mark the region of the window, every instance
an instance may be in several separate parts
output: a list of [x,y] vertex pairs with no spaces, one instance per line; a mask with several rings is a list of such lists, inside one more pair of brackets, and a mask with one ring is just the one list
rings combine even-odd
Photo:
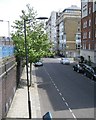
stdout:
[[80,32],[80,28],[78,28],[78,32]]
[[83,24],[83,28],[86,28],[87,26],[87,22],[86,20]]
[[91,26],[91,19],[89,19],[89,26]]
[[63,34],[62,36],[62,41],[63,39]]
[[96,50],[96,45],[95,43],[94,50]]
[[80,44],[76,44],[76,49],[80,49],[81,45]]
[[83,39],[86,39],[87,37],[87,32],[84,32],[83,35]]
[[86,42],[84,48],[85,50],[86,48]]
[[91,7],[89,7],[89,15],[91,12]]
[[89,45],[88,49],[90,50],[90,42]]
[[80,25],[80,23],[82,22],[78,21],[78,25]]
[[83,49],[86,49],[86,43],[83,43]]
[[91,32],[89,30],[88,38],[92,37],[91,36]]
[[78,36],[78,40],[81,40],[81,38],[82,37]]
[[84,43],[82,47],[84,50]]

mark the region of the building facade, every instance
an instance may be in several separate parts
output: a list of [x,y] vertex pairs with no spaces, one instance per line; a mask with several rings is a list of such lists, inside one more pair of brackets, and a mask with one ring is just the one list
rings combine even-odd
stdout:
[[94,63],[96,63],[96,0],[92,1],[94,0],[88,0],[86,1],[82,1],[81,4],[82,13],[81,26],[81,41],[82,47],[80,51],[80,55],[84,57],[86,61],[87,59],[89,62],[89,60]]
[[58,53],[68,57],[73,57],[77,56],[80,52],[81,44],[81,9],[74,5],[72,5],[72,6],[63,10],[58,16],[57,21],[56,19],[57,33],[57,43],[58,43],[57,47]]
[[46,23],[46,31],[48,35],[49,40],[52,45],[52,46],[51,50],[54,51],[56,51],[56,47],[57,43],[56,38],[56,22],[57,16],[57,12],[53,11],[52,11],[49,19]]

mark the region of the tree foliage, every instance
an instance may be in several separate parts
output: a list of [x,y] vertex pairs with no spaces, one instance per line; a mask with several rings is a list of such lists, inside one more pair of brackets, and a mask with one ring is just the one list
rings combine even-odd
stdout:
[[15,31],[12,34],[12,38],[14,42],[15,46],[15,54],[16,56],[25,58],[25,46],[24,29],[24,20],[26,20],[26,35],[27,43],[28,55],[29,61],[30,63],[38,61],[40,58],[46,56],[48,53],[49,55],[50,49],[50,43],[48,41],[48,37],[46,33],[45,35],[44,28],[44,23],[43,25],[40,21],[39,24],[37,20],[36,19],[37,13],[32,7],[31,8],[29,4],[26,5],[27,10],[22,10],[22,15],[20,16],[20,20],[15,20],[14,25],[13,27]]

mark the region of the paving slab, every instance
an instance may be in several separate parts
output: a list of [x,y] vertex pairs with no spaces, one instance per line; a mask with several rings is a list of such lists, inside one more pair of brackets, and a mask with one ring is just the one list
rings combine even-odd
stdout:
[[[16,118],[20,119],[25,118],[25,119],[29,118],[28,103],[28,95],[27,82],[26,71],[26,67],[24,67],[22,74],[20,83],[18,89],[17,89],[11,105],[7,115],[6,119],[11,118]],[[31,108],[31,117],[34,118],[42,118],[41,116],[40,105],[38,91],[36,81],[35,68],[32,64],[32,84],[30,88],[29,89],[30,96]],[[29,74],[28,76],[30,76],[30,72],[27,73]],[[28,70],[28,71],[30,71],[29,67]]]

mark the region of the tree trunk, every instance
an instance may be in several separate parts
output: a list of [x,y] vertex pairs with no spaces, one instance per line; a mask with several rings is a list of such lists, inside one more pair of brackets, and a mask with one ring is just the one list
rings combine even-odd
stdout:
[[20,82],[21,73],[21,69],[22,65],[21,67],[21,61],[20,57],[16,57],[17,66],[16,71],[16,86],[17,88]]

